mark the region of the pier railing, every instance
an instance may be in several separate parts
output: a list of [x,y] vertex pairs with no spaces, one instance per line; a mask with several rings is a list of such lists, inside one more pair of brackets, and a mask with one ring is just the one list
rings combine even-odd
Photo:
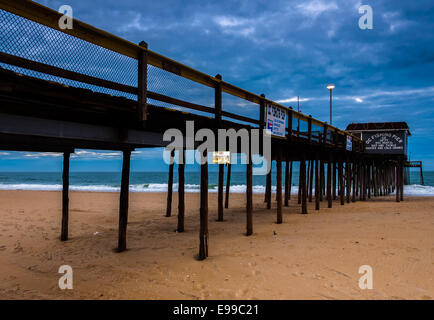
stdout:
[[11,1],[0,0],[0,67],[30,76],[113,95],[121,96],[138,101],[137,114],[139,120],[144,121],[153,117],[149,112],[149,106],[170,108],[216,118],[217,127],[222,120],[228,120],[259,128],[265,127],[267,105],[273,105],[287,112],[286,135],[285,139],[299,140],[347,149],[347,137],[352,137],[352,151],[363,151],[365,145],[358,137],[318,120],[268,99],[263,95],[252,93],[222,80],[221,75],[211,76],[148,49],[146,43],[135,44],[89,25],[74,18],[72,29],[59,29],[59,20],[63,15],[32,1],[20,0]]

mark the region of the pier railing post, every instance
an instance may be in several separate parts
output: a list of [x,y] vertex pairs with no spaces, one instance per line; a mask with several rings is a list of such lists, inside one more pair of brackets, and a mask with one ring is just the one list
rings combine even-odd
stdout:
[[119,227],[118,248],[118,252],[126,251],[126,235],[128,219],[129,193],[129,188],[130,166],[131,150],[124,150],[123,153],[122,176],[121,181],[120,199],[119,216]]
[[147,92],[147,62],[148,58],[147,54],[148,44],[143,41],[138,44],[144,49],[139,51],[138,60],[138,99],[137,116],[139,121],[146,121],[148,118]]
[[64,152],[63,163],[63,175],[62,173],[63,178],[62,201],[62,213],[61,234],[61,241],[64,241],[68,240],[68,232],[69,210],[69,174],[70,152]]

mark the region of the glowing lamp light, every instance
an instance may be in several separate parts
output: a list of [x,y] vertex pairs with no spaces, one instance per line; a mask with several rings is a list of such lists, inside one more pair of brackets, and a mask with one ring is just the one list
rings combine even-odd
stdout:
[[328,86],[327,84],[327,89],[332,90],[336,87],[335,86],[334,84],[329,84]]

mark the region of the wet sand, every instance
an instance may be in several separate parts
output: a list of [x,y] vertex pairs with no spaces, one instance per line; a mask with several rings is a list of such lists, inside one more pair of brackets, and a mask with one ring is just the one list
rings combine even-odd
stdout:
[[[197,262],[199,231],[199,194],[186,193],[185,233],[174,233],[177,221],[177,194],[173,200],[173,217],[165,218],[166,195],[162,193],[131,193],[126,252],[116,254],[119,194],[112,193],[70,192],[70,241],[60,242],[61,193],[45,191],[0,191],[0,299],[434,299],[434,197],[421,197],[407,198],[403,203],[395,203],[393,196],[340,206],[336,200],[332,209],[328,209],[325,201],[321,203],[322,209],[314,212],[314,203],[309,203],[309,215],[301,215],[299,206],[293,199],[283,210],[284,224],[275,225],[276,213],[274,202],[272,210],[266,210],[262,195],[254,195],[253,236],[245,237],[245,194],[231,194],[229,209],[225,210],[225,222],[216,222],[217,194],[209,194],[209,259]],[[74,290],[59,290],[58,283],[60,276],[58,270],[61,265],[69,265],[73,268]],[[361,290],[357,284],[361,276],[358,272],[360,265],[370,265],[373,269],[373,290]]]

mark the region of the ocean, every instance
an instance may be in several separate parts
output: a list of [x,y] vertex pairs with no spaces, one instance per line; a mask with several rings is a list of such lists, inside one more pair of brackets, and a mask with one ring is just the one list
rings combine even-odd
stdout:
[[[58,172],[0,172],[0,190],[61,190],[62,184],[62,173]],[[77,191],[114,192],[118,192],[120,188],[120,182],[121,176],[120,172],[70,172],[70,189]],[[168,172],[132,172],[130,178],[130,188],[131,192],[166,192],[167,188]],[[434,196],[434,171],[428,171],[424,173],[425,186],[420,185],[418,172],[411,172],[411,185],[405,186],[405,195],[420,196]],[[240,193],[244,193],[246,189],[245,183],[246,179],[245,173],[236,171],[231,173],[231,192]],[[186,172],[185,177],[185,192],[199,192],[200,188],[200,172]],[[263,193],[265,190],[265,176],[253,176],[253,193]],[[209,172],[209,184],[208,188],[210,192],[217,192],[218,176],[218,172]],[[298,172],[293,172],[291,193],[298,193]],[[177,183],[178,179],[176,169],[174,175],[174,191],[177,191]],[[275,189],[275,174],[273,174],[273,192]]]

